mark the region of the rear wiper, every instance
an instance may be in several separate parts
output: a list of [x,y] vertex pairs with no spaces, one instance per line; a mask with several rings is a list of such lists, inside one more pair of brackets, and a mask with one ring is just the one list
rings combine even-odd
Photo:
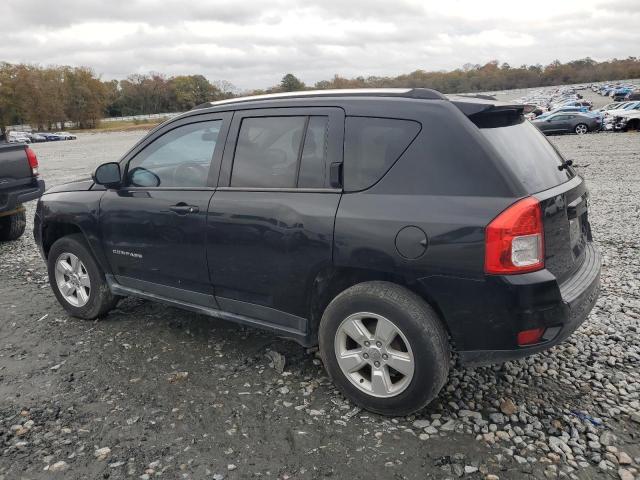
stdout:
[[571,160],[564,160],[561,165],[558,166],[558,169],[561,171],[565,169],[568,169],[568,167],[573,165],[573,161]]

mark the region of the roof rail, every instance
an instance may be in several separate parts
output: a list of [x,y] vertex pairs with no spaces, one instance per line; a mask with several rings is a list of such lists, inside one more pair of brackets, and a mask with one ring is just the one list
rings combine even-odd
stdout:
[[445,96],[435,90],[424,88],[363,88],[359,89],[336,89],[316,90],[287,92],[240,97],[204,103],[193,108],[196,109],[207,108],[220,105],[267,100],[274,100],[292,98],[321,97],[325,96],[334,97],[367,96],[398,97],[431,100],[447,100]]

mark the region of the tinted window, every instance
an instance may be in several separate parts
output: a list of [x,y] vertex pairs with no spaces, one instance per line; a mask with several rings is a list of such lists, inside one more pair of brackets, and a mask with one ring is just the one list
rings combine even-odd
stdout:
[[298,187],[303,188],[320,188],[325,186],[327,145],[328,133],[328,117],[322,116],[313,116],[309,118],[309,122],[305,137],[304,145],[301,159],[299,176],[298,181]]
[[513,172],[526,188],[529,193],[535,193],[548,189],[565,182],[574,176],[569,170],[565,169],[561,171],[557,168],[562,162],[562,158],[552,145],[538,129],[527,120],[519,124],[497,128],[481,128],[480,130],[502,157],[510,166]]
[[246,118],[242,120],[234,157],[231,181],[231,186],[244,187],[290,188],[296,185],[297,164],[304,130],[306,122],[306,117],[266,117]]
[[185,125],[171,130],[152,142],[133,158],[129,163],[127,171],[127,177],[129,186],[148,187],[205,187],[212,158],[222,121],[218,120]]
[[347,117],[345,122],[344,173],[345,190],[351,191],[362,190],[368,188],[378,181],[391,167],[417,135],[421,128],[419,123],[414,121],[382,118],[364,117]]

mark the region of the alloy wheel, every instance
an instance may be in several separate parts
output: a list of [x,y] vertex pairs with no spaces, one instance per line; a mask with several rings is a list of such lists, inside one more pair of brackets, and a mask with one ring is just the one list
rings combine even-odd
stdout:
[[580,134],[578,135],[584,134],[588,132],[588,130],[587,126],[583,124],[580,124],[576,126],[575,129],[576,134]]
[[76,255],[66,252],[60,255],[56,261],[55,266],[55,277],[57,286],[63,298],[70,304],[75,307],[81,307],[85,305],[89,299],[91,288],[90,278],[86,267]]
[[396,324],[381,315],[365,312],[359,312],[349,316],[339,326],[335,334],[334,347],[337,361],[344,375],[359,389],[369,395],[382,398],[396,396],[408,387],[414,375],[415,363],[414,356],[407,338]]

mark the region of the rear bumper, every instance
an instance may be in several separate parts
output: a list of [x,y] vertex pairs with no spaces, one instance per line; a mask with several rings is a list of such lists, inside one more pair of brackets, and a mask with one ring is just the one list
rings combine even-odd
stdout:
[[[555,286],[559,291],[559,301],[555,308],[548,304],[543,307],[536,305],[534,300],[527,312],[512,312],[513,316],[521,319],[524,314],[532,320],[523,328],[523,323],[518,329],[533,328],[539,326],[547,327],[542,342],[534,345],[522,347],[512,345],[505,349],[492,349],[464,350],[459,352],[463,364],[478,365],[496,363],[522,358],[547,349],[564,341],[584,322],[595,304],[599,295],[600,283],[601,258],[599,252],[590,241],[586,246],[584,259],[579,269],[568,279],[562,284]],[[528,284],[526,289],[530,289],[533,285]],[[539,321],[535,322],[538,315]]]
[[39,198],[43,193],[45,189],[45,182],[41,179],[37,179],[34,184],[26,186],[22,186],[6,191],[0,191],[0,214],[12,212],[25,202]]

